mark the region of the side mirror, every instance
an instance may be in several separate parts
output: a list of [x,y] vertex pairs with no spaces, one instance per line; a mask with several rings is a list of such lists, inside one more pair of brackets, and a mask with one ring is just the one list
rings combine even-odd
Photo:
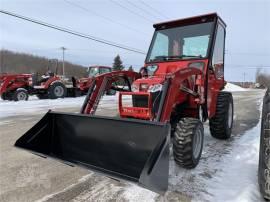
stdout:
[[147,77],[148,76],[148,72],[146,67],[142,67],[139,72],[142,76],[143,77]]
[[213,66],[209,66],[209,71],[210,73],[214,73],[214,69]]

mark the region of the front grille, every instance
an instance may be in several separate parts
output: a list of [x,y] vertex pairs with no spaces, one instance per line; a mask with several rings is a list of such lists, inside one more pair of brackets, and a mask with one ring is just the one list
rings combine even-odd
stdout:
[[[143,107],[148,108],[148,96],[142,95],[133,95],[132,97],[133,107]],[[159,103],[160,103],[161,92],[159,90],[158,92],[152,93],[151,92],[152,98],[152,111],[154,114],[158,112]]]

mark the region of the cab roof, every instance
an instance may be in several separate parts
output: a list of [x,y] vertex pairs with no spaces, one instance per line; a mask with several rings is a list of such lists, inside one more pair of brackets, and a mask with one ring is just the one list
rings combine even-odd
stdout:
[[88,67],[91,68],[105,68],[112,69],[112,67],[108,66],[96,65],[92,65]]
[[196,24],[204,22],[209,22],[214,21],[217,19],[219,19],[226,28],[226,25],[224,21],[219,17],[217,13],[208,13],[210,14],[206,14],[192,17],[186,18],[170,21],[163,22],[155,24],[152,26],[156,29],[161,29],[172,28],[174,27],[187,25]]

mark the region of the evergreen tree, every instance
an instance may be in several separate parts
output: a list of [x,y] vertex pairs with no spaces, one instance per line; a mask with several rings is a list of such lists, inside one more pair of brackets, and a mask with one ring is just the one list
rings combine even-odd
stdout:
[[113,67],[113,71],[117,71],[125,69],[124,68],[123,63],[119,55],[118,55],[114,58]]
[[132,71],[133,73],[134,70],[131,64],[128,69],[128,71]]

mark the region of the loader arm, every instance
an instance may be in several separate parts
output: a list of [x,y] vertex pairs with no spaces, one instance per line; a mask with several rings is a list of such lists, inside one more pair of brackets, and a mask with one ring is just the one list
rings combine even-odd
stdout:
[[[131,91],[131,88],[130,81],[133,81],[141,77],[140,73],[128,71],[115,71],[117,72],[112,72],[100,75],[94,78],[94,79],[89,89],[83,105],[81,109],[81,113],[86,114],[94,114],[97,108],[99,102],[101,98],[107,90],[112,89],[110,88],[115,89],[113,86],[112,85],[113,83],[119,81],[117,80],[123,79],[128,83],[129,91]],[[116,89],[117,90],[119,90],[120,89]]]
[[[169,86],[167,90],[167,92],[162,92],[167,94],[166,95],[166,99],[163,106],[159,106],[162,111],[160,119],[161,122],[165,122],[170,120],[172,110],[175,105],[181,102],[183,102],[187,99],[187,95],[190,94],[193,96],[196,96],[195,103],[192,104],[204,104],[205,102],[204,96],[202,92],[204,91],[204,79],[202,79],[204,73],[200,70],[195,68],[185,68],[177,71],[167,76],[167,78],[169,81]],[[184,81],[191,77],[195,75],[195,84],[193,84],[198,86],[197,92],[195,92],[191,89],[186,87],[182,87]],[[181,100],[179,100],[179,97],[181,97]],[[179,95],[182,94],[182,96]]]

